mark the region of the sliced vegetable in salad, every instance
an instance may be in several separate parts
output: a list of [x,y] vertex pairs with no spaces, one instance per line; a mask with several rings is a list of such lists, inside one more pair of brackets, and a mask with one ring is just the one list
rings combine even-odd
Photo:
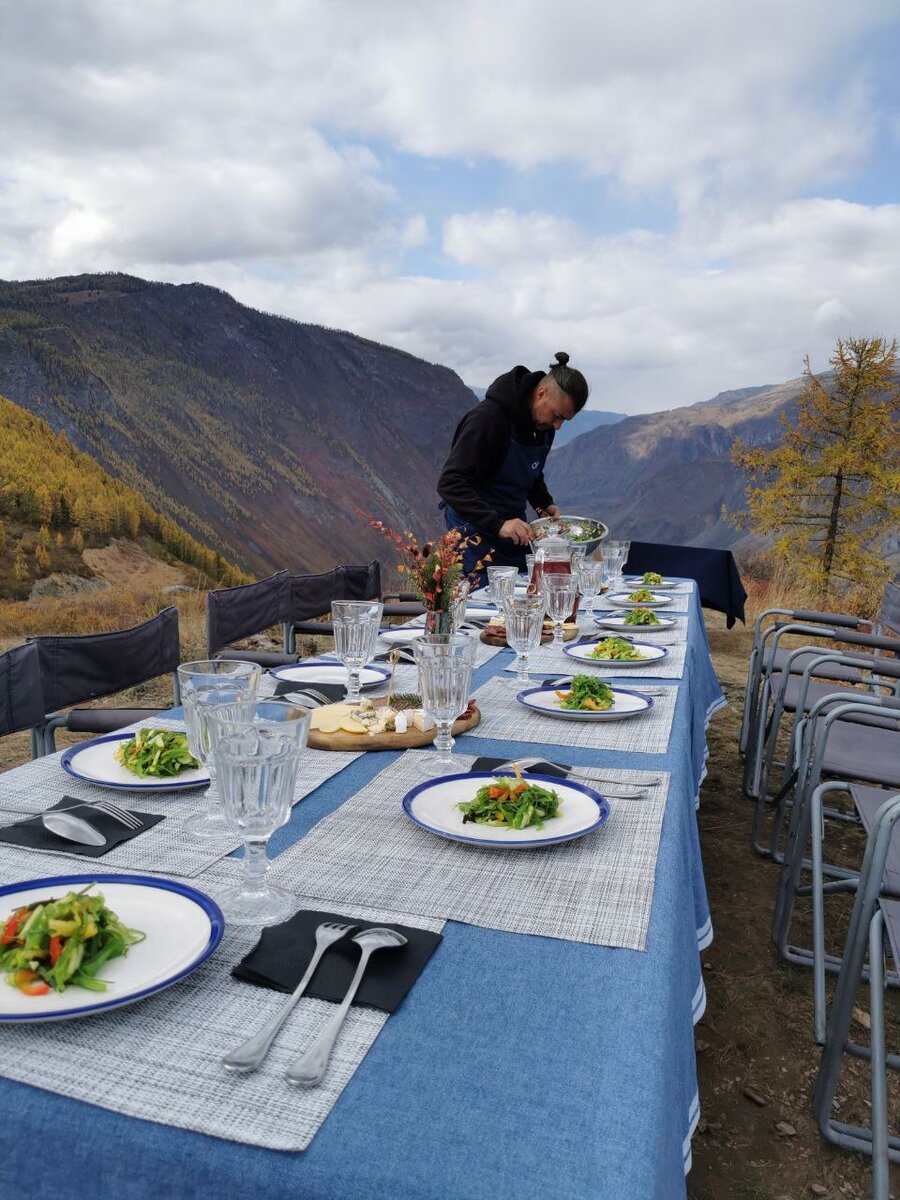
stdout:
[[642,587],[627,596],[627,600],[644,604],[653,602],[654,596],[652,592],[646,587]]
[[139,729],[131,739],[122,743],[115,753],[115,758],[128,770],[140,777],[156,777],[167,778],[175,776],[186,770],[200,767],[200,763],[189,750],[186,734],[163,729]]
[[572,679],[570,689],[566,691],[557,691],[556,695],[560,700],[562,708],[575,710],[606,711],[614,706],[615,698],[610,686],[593,676],[583,675],[575,675]]
[[655,612],[650,609],[640,607],[632,610],[624,617],[624,624],[638,626],[642,626],[657,625],[661,623]]
[[515,777],[495,777],[492,782],[479,788],[473,800],[459,803],[458,807],[463,813],[463,824],[470,822],[498,827],[506,827],[520,830],[532,826],[537,829],[543,829],[544,821],[559,816],[561,812],[561,801],[556,791],[542,787],[523,778],[517,768]]
[[607,637],[600,641],[590,653],[590,657],[601,660],[612,661],[638,661],[643,659],[647,656],[639,652],[629,640],[617,637]]
[[664,581],[664,577],[659,573],[648,571],[643,574],[642,581],[645,585],[661,585]]
[[109,960],[126,954],[130,946],[145,939],[143,932],[126,927],[114,912],[107,907],[100,892],[87,896],[88,889],[20,907],[6,920],[0,933],[0,968],[5,974],[6,982],[29,996],[45,995],[52,989],[59,992],[74,984],[97,992],[106,991],[108,984],[96,975]]

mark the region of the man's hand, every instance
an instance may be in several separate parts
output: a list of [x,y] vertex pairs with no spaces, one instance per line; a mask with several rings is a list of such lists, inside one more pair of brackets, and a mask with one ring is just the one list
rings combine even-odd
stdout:
[[518,545],[525,545],[530,543],[532,539],[532,533],[530,525],[526,522],[517,518],[513,518],[504,522],[501,526],[499,532],[500,536],[511,540]]
[[546,510],[548,515],[552,518],[556,518],[561,515],[561,511],[560,507],[552,503]]

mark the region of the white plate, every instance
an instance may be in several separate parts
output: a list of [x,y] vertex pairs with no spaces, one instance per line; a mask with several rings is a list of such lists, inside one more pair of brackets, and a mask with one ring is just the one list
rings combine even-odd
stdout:
[[188,769],[173,777],[165,779],[151,779],[138,777],[116,760],[115,753],[122,742],[130,740],[134,734],[120,732],[90,740],[67,749],[62,755],[61,766],[72,777],[101,787],[142,792],[168,792],[208,786],[211,776],[205,767]]
[[658,583],[651,585],[644,585],[640,576],[624,576],[625,583],[634,584],[634,587],[645,586],[651,586],[656,589],[665,590],[670,590],[678,587],[680,581],[664,578],[662,583]]
[[495,772],[472,772],[441,777],[419,785],[411,790],[403,799],[403,809],[407,816],[421,827],[441,837],[485,847],[510,849],[534,848],[574,839],[597,828],[608,818],[609,806],[604,797],[591,788],[555,777],[525,774],[524,778],[556,791],[562,800],[562,814],[544,823],[543,830],[531,827],[521,830],[507,829],[463,822],[463,815],[455,805],[471,800],[485,782],[494,778]]
[[610,615],[605,617],[594,617],[594,623],[602,628],[629,634],[639,634],[641,637],[673,628],[676,624],[674,619],[667,617],[659,617],[659,624],[647,626],[639,626],[631,624],[627,624],[625,616]]
[[[517,700],[526,707],[549,717],[592,723],[624,719],[638,716],[651,710],[654,704],[653,698],[636,690],[611,687],[614,697],[613,708],[603,711],[571,710],[563,708],[554,688],[550,687],[546,688],[537,687],[524,690],[517,695]],[[565,684],[559,686],[558,690],[565,690]]]
[[382,631],[379,635],[379,639],[390,644],[407,644],[424,635],[424,627],[406,626]]
[[[274,668],[269,673],[275,678],[300,684],[333,683],[346,685],[348,680],[347,668],[341,662],[311,662]],[[364,690],[376,687],[386,682],[390,675],[390,670],[374,665],[363,666],[360,676],[360,686]]]
[[564,646],[564,653],[573,658],[588,663],[593,666],[609,668],[624,668],[628,669],[639,668],[656,662],[668,656],[668,650],[664,647],[656,646],[635,641],[632,647],[642,655],[641,660],[607,660],[592,657],[591,651],[598,645],[600,641],[590,641]]
[[[497,612],[497,607],[491,599],[489,589],[483,588],[472,593],[470,599],[482,604],[492,612]],[[518,597],[523,597],[527,595],[528,587],[528,582],[520,582],[515,585],[514,594]]]
[[608,596],[609,601],[617,606],[626,608],[647,607],[653,608],[666,605],[670,605],[673,601],[673,597],[651,593],[652,597],[651,601],[634,601],[629,599],[630,592],[622,592]]
[[44,996],[27,996],[0,978],[0,1022],[26,1023],[81,1017],[131,1003],[166,988],[192,972],[212,954],[223,937],[224,919],[219,908],[208,896],[184,884],[145,876],[96,874],[47,877],[0,888],[0,921],[4,921],[15,909],[31,902],[55,898],[97,883],[108,907],[128,926],[146,933],[145,940],[129,948],[127,955],[108,961],[99,976],[110,985],[105,992],[95,992],[72,985],[60,994],[52,990]]

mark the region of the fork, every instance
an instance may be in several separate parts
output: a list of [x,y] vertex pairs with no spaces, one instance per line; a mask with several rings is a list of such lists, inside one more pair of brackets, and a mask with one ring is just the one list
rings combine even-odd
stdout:
[[61,812],[68,812],[78,808],[91,808],[111,817],[127,827],[135,830],[142,827],[142,822],[135,814],[123,808],[114,802],[104,799],[99,800],[79,802],[65,808],[56,808],[46,811]]
[[224,1057],[221,1062],[227,1070],[243,1073],[256,1069],[263,1060],[275,1038],[306,989],[326,949],[358,927],[353,924],[342,924],[334,922],[322,922],[315,931],[316,942],[314,952],[303,978],[279,1010],[252,1036]]
[[525,770],[540,763],[565,771],[568,776],[572,776],[606,784],[606,790],[612,791],[612,787],[616,787],[618,796],[624,799],[639,798],[646,795],[648,788],[661,782],[659,777],[653,777],[638,784],[630,785],[621,782],[613,777],[563,764],[544,758],[522,758],[502,763],[493,771],[515,766]]

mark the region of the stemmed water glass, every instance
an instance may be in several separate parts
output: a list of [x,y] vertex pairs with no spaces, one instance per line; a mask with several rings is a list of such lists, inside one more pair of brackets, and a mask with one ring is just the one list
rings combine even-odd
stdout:
[[570,550],[570,556],[571,568],[573,572],[577,576],[580,569],[586,559],[587,549],[586,545],[582,544],[572,544]]
[[566,573],[545,574],[542,579],[542,594],[547,613],[554,625],[553,638],[553,646],[561,650],[564,642],[563,623],[571,612],[574,605],[578,584],[574,574]]
[[499,611],[502,611],[503,601],[508,597],[514,594],[519,571],[515,566],[489,565],[487,569],[489,595],[492,601]]
[[589,617],[593,619],[594,615],[594,601],[600,591],[604,573],[604,563],[592,561],[584,561],[577,572],[579,590],[583,598],[587,601],[586,610]]
[[465,622],[466,610],[470,588],[468,580],[460,579],[456,584],[453,595],[451,607],[453,632],[458,632]]
[[193,756],[206,765],[211,777],[207,811],[184,821],[184,832],[199,837],[226,837],[233,831],[222,810],[217,784],[215,764],[211,755],[210,715],[221,705],[228,705],[234,711],[251,714],[256,699],[261,672],[260,666],[251,662],[220,660],[202,660],[178,665],[177,674],[187,732],[188,745]]
[[422,766],[431,776],[453,772],[452,748],[454,743],[451,730],[454,722],[467,707],[477,642],[464,634],[454,634],[447,638],[431,638],[426,635],[414,642],[412,648],[418,669],[419,685],[423,709],[437,724],[437,733],[434,744],[438,754],[423,756]]
[[285,919],[296,906],[296,899],[288,892],[267,883],[267,844],[273,832],[289,818],[300,760],[306,748],[310,719],[309,712],[283,701],[274,700],[257,703],[250,720],[240,719],[223,705],[212,720],[213,755],[217,764],[220,790],[226,816],[241,835],[244,845],[244,871],[242,881],[219,896],[227,919],[236,924],[270,925]]
[[518,685],[527,685],[530,681],[527,670],[529,653],[539,645],[542,631],[545,607],[543,596],[533,596],[517,597],[513,596],[505,600],[503,607],[505,619],[507,644],[516,652],[517,675],[514,682]]
[[374,601],[332,601],[331,608],[334,636],[335,656],[347,667],[348,679],[346,702],[351,704],[358,703],[360,696],[360,672],[374,654],[383,612],[383,603]]
[[630,548],[630,542],[606,540],[603,544],[603,555],[611,576],[610,585],[612,590],[617,590],[623,587],[622,571]]

